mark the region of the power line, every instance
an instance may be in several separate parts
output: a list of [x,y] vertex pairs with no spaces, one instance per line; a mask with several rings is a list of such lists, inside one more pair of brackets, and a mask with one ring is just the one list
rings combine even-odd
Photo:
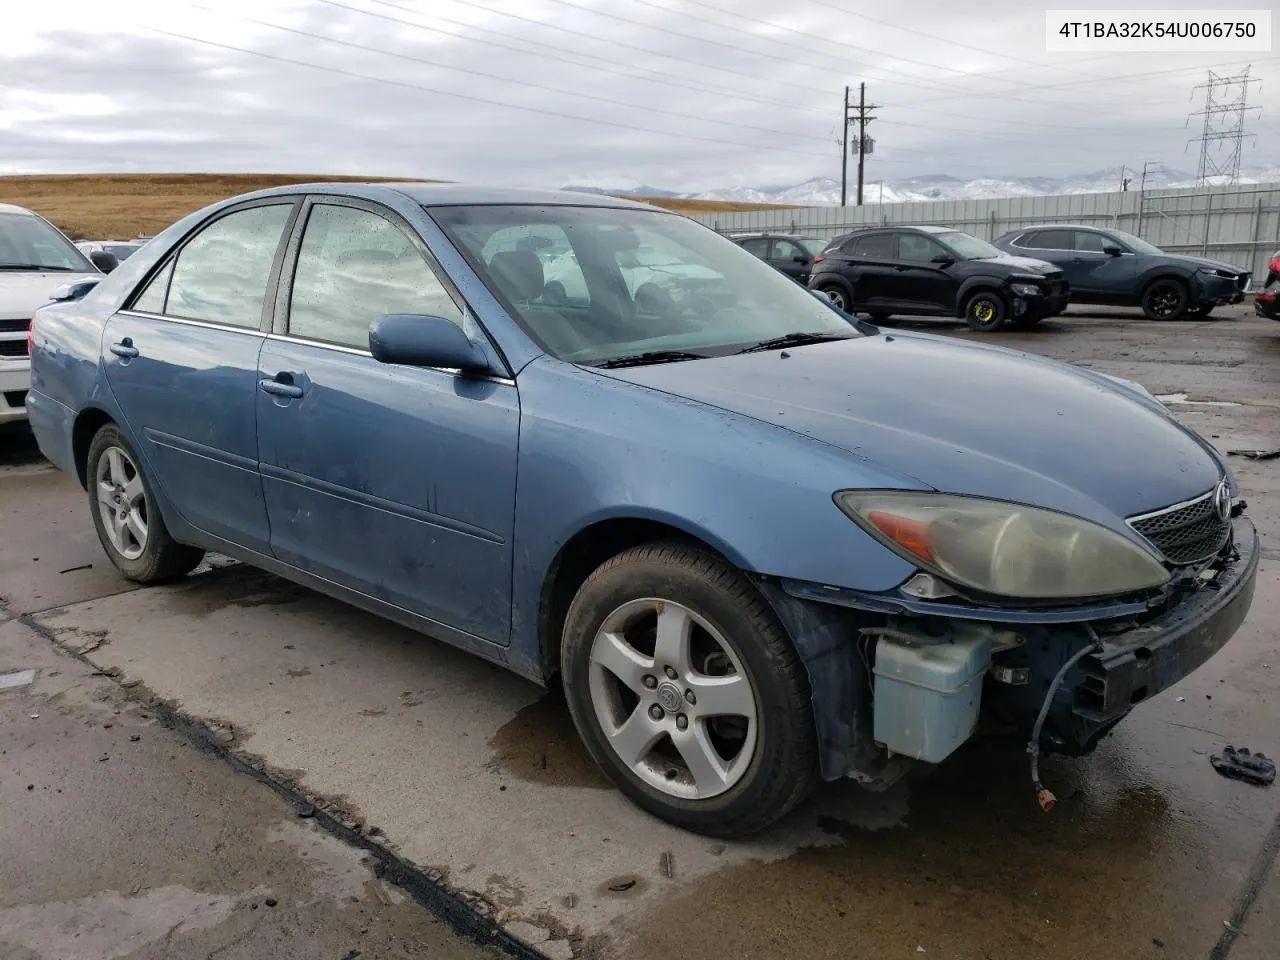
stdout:
[[321,65],[206,39],[150,27],[151,31],[161,35],[202,45],[329,73],[467,101],[502,107],[520,112],[540,114],[578,122],[612,127],[633,132],[642,132],[677,138],[793,155],[800,155],[826,158],[826,154],[791,149],[786,147],[766,144],[752,144],[720,138],[702,136],[652,128],[619,121],[586,117],[543,108],[516,105],[499,100],[365,74],[334,67]]
[[[708,117],[623,101],[597,95],[499,75],[440,62],[341,39],[329,37],[312,32],[246,17],[239,16],[234,18],[247,22],[315,40],[442,69],[506,83],[518,83],[522,86],[634,110],[646,111],[704,123],[709,122],[778,136],[826,142],[824,137],[781,130]],[[225,17],[226,13],[195,3],[189,5],[203,11]]]

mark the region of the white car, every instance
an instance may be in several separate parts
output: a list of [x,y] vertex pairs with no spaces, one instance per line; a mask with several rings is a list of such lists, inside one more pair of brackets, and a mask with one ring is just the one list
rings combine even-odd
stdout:
[[79,241],[74,245],[84,254],[91,257],[95,253],[106,252],[115,256],[118,262],[122,262],[142,247],[149,238],[139,238],[133,240]]
[[33,312],[48,301],[56,289],[72,281],[101,279],[104,270],[115,265],[115,256],[98,252],[92,261],[80,252],[70,240],[51,224],[29,209],[0,203],[0,424],[26,419],[25,399],[30,382],[28,347],[28,329]]

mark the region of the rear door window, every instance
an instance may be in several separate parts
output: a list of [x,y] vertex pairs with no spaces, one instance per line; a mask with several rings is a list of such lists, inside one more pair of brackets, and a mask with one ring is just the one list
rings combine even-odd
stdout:
[[1027,235],[1020,240],[1018,245],[1026,248],[1046,250],[1067,250],[1072,249],[1072,239],[1070,231],[1062,230],[1040,230]]
[[[260,327],[264,302],[273,263],[294,204],[290,202],[257,206],[237,211],[217,219],[185,244],[176,258],[163,311],[168,316],[253,329]],[[149,289],[139,298],[154,302]]]
[[857,259],[890,260],[895,256],[896,252],[892,234],[886,233],[879,233],[854,238],[844,244],[844,249]]

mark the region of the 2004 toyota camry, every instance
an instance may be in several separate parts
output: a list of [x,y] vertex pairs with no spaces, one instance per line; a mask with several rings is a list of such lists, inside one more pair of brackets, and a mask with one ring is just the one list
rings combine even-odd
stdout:
[[[647,811],[698,831],[731,836],[763,827],[792,808],[821,776],[885,785],[910,762],[940,763],[972,735],[982,711],[1021,726],[1037,750],[1085,753],[1134,706],[1192,671],[1224,644],[1247,614],[1257,571],[1258,543],[1223,459],[1136,385],[1010,351],[858,324],[716,233],[678,215],[608,198],[441,186],[340,184],[280,188],[219,203],[176,224],[92,288],[74,284],[36,314],[29,416],[45,455],[83,482],[101,543],[124,576],[149,584],[187,574],[207,549],[239,558],[492,659],[540,683],[560,678],[583,743],[616,784]],[[674,269],[626,270],[641,247]],[[560,282],[550,290],[543,264],[554,258]]]

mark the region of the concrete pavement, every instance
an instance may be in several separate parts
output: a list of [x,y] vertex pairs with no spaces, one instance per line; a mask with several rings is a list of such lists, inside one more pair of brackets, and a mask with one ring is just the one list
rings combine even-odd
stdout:
[[[1280,956],[1280,887],[1272,866],[1280,793],[1226,780],[1212,772],[1207,756],[1228,742],[1280,755],[1280,462],[1233,459],[1267,551],[1253,611],[1235,640],[1200,672],[1140,708],[1089,759],[1047,761],[1043,776],[1063,801],[1049,818],[1034,803],[1020,744],[975,742],[941,768],[874,795],[847,783],[830,784],[776,828],[746,843],[715,843],[674,830],[632,808],[593,770],[557,697],[454,650],[270,576],[238,566],[204,569],[175,586],[136,591],[112,575],[91,531],[82,492],[67,476],[46,472],[22,445],[0,456],[0,595],[52,644],[117,677],[113,697],[203,724],[232,755],[359,831],[360,837],[466,897],[480,914],[512,929],[549,956],[874,958],[919,956],[1012,958]],[[1280,324],[1246,318],[1169,325],[1105,313],[1050,321],[1040,329],[993,339],[1139,380],[1224,449],[1280,445]],[[0,808],[0,837],[13,814]]]

